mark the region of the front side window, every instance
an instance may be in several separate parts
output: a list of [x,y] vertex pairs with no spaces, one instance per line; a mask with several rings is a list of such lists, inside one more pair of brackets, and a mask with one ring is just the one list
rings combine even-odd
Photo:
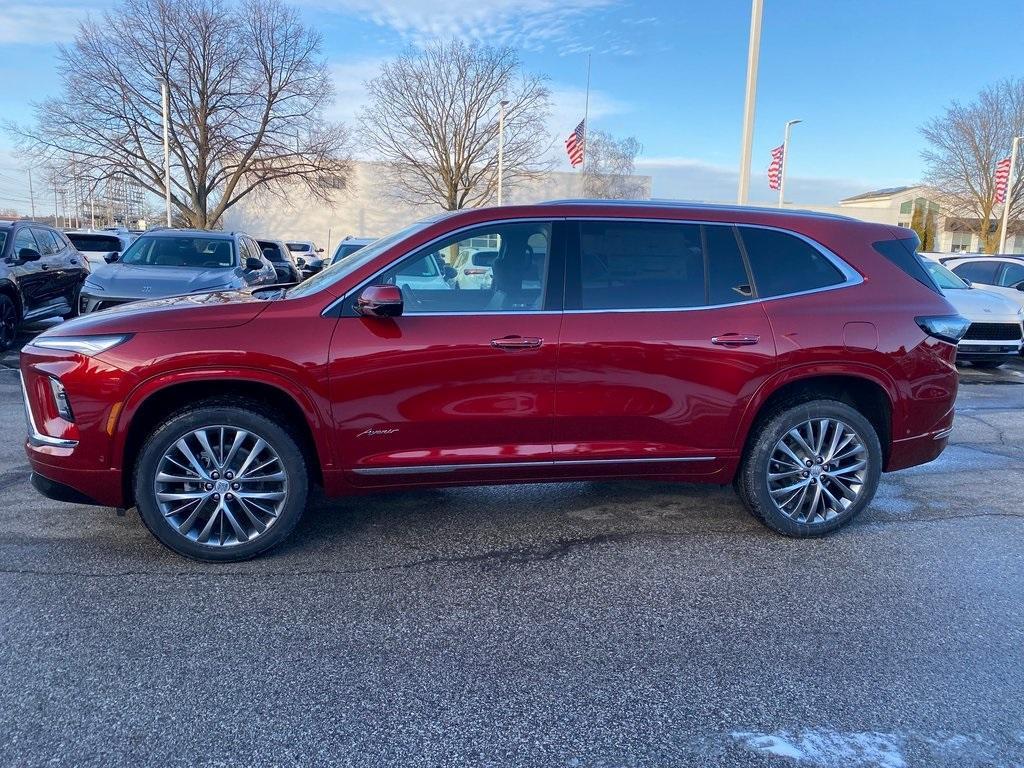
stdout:
[[990,260],[978,260],[962,263],[952,268],[952,271],[958,276],[963,279],[982,284],[994,285],[996,282],[996,273],[1001,263]]
[[158,236],[144,237],[136,240],[125,252],[120,262],[127,265],[144,266],[206,268],[229,268],[235,265],[232,241],[228,239],[186,235],[184,236]]
[[845,279],[843,273],[818,250],[806,241],[791,234],[776,230],[742,226],[739,230],[745,247],[759,297],[766,298],[804,292],[841,284]]
[[258,243],[261,248],[263,255],[269,260],[274,263],[285,263],[287,260],[276,243],[268,241],[261,241]]
[[[405,303],[404,314],[445,313],[526,312],[544,309],[552,229],[549,222],[511,222],[485,226],[441,241],[405,259],[376,279],[374,283],[398,285],[402,290]],[[470,243],[482,241],[494,244],[497,255],[491,267],[491,281],[460,281],[460,268],[469,261],[476,250]]]
[[636,221],[585,221],[580,223],[580,309],[587,310],[670,308],[698,307],[705,304],[705,279],[704,256],[699,225]]
[[31,249],[41,254],[42,252],[40,247],[29,228],[23,227],[18,230],[13,243],[13,254],[16,258],[20,258],[20,254],[23,249]]

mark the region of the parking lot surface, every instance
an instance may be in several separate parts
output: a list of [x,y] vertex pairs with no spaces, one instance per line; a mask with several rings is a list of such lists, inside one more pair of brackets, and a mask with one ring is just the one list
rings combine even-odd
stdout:
[[46,501],[29,488],[15,354],[0,359],[0,734],[0,765],[145,765],[844,766],[1024,766],[1024,365],[993,373],[965,368],[952,446],[933,464],[885,477],[875,503],[849,527],[823,540],[788,540],[772,534],[747,515],[729,488],[641,483],[585,483],[396,493],[312,504],[294,536],[269,556],[249,563],[210,566],[180,559],[151,539],[136,515]]

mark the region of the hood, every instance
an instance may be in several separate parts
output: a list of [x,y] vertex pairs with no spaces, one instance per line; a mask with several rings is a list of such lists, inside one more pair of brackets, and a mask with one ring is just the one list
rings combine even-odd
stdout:
[[254,296],[251,290],[239,291],[223,291],[134,302],[76,318],[63,323],[46,332],[50,335],[88,335],[179,330],[200,330],[232,327],[250,322],[273,302]]
[[242,287],[245,283],[240,268],[172,267],[122,264],[115,263],[98,267],[92,273],[85,288],[86,293],[99,297],[144,299],[178,295],[224,287],[227,283],[234,283],[233,287]]
[[1008,299],[980,288],[944,290],[944,294],[948,300],[961,315],[973,322],[1011,322],[1020,320],[1018,313],[1020,307]]

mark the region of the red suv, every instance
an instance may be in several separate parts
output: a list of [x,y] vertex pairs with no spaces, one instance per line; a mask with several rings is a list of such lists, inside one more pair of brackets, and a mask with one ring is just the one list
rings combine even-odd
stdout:
[[[870,502],[882,473],[934,460],[947,444],[957,386],[955,343],[966,328],[916,258],[916,240],[908,230],[827,215],[698,205],[569,201],[530,206],[472,210],[427,219],[365,247],[298,286],[202,294],[131,304],[67,322],[38,336],[21,354],[21,369],[30,431],[27,448],[35,487],[50,498],[137,509],[157,539],[181,554],[211,561],[249,558],[281,542],[299,522],[311,483],[333,496],[387,488],[623,478],[734,484],[745,506],[775,531],[794,536],[822,535],[847,523]],[[451,276],[478,251],[496,252],[490,281],[460,287]]]

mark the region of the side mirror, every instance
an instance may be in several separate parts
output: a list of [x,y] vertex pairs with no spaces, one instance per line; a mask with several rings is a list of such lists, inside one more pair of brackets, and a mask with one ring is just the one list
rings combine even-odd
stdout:
[[322,253],[324,252],[324,248],[317,248],[316,251],[318,253]]
[[36,250],[32,248],[21,248],[18,253],[18,258],[20,262],[25,262],[36,261],[41,258],[41,254]]
[[119,257],[119,251],[111,251],[103,256],[104,261],[109,264],[118,261]]
[[358,297],[355,310],[364,317],[375,317],[379,318],[400,316],[403,312],[404,306],[404,301],[401,290],[397,285],[372,285],[365,288]]
[[263,260],[252,256],[246,258],[245,263],[245,270],[249,272],[253,272],[262,270],[264,266]]
[[961,278],[967,286],[969,288],[973,288],[973,282],[970,280],[966,278],[961,277]]
[[1016,290],[1023,292],[1024,292],[1024,281],[1023,281],[1015,285]]
[[305,266],[305,259],[301,257],[296,257],[295,260],[296,265],[301,268]]
[[457,270],[453,267],[449,265],[445,265],[443,269],[444,278],[449,281],[455,279],[458,275]]

